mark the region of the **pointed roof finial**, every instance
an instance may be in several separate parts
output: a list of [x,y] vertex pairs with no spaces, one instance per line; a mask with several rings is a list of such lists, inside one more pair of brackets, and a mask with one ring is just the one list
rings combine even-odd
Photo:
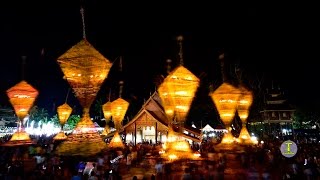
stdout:
[[111,87],[109,91],[108,101],[110,102],[111,100]]
[[224,59],[225,55],[224,52],[219,55],[219,59],[221,62],[221,70],[222,78],[223,82],[225,82],[227,78],[226,79],[226,74],[224,68]]
[[171,59],[167,59],[166,61],[167,65],[166,71],[167,69],[167,74],[169,74],[171,70],[171,64],[172,60]]
[[67,103],[68,98],[71,88],[69,88],[67,92],[66,99],[65,98],[65,103]]
[[122,72],[123,65],[122,62],[122,56],[120,56],[119,62],[120,60],[119,65],[119,71]]
[[86,39],[85,23],[84,16],[84,9],[81,5],[80,11],[82,18],[83,32],[83,39]]
[[123,87],[124,81],[119,81],[120,88],[119,89],[119,96],[121,99],[122,95]]
[[184,39],[182,35],[181,35],[177,37],[177,39],[179,46],[179,55],[178,53],[179,57],[179,61],[180,65],[183,65],[183,54],[182,43],[183,39]]

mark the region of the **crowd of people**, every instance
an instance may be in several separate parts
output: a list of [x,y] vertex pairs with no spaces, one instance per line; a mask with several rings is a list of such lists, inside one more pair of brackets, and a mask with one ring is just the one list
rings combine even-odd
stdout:
[[216,143],[211,141],[204,141],[200,144],[193,144],[192,147],[194,151],[200,151],[201,157],[199,161],[187,160],[169,161],[160,157],[161,144],[153,144],[149,142],[140,143],[136,145],[130,143],[126,144],[125,149],[109,149],[100,153],[93,157],[89,157],[59,156],[55,153],[55,149],[58,144],[52,140],[52,137],[37,138],[37,144],[28,146],[8,147],[1,147],[0,175],[0,179],[71,179],[75,180],[80,179],[100,180],[132,178],[145,179],[194,179],[198,180],[211,179],[231,179],[235,177],[238,179],[308,179],[306,180],[320,179],[320,156],[319,158],[320,142],[311,142],[300,139],[295,141],[298,148],[297,154],[290,158],[283,156],[280,151],[280,145],[285,140],[277,139],[266,139],[263,144],[259,144],[254,146],[245,146],[241,153],[230,153],[220,152],[216,150]]

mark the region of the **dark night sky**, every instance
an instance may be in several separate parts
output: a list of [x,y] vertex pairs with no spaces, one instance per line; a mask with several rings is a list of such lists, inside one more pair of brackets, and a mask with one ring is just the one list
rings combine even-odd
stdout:
[[[125,84],[123,97],[129,101],[134,102],[134,96],[142,99],[147,97],[149,93],[155,89],[154,80],[156,76],[165,72],[165,60],[169,58],[176,62],[177,48],[175,37],[180,34],[184,35],[184,66],[190,70],[199,77],[201,73],[206,73],[207,82],[221,81],[219,63],[217,59],[219,51],[224,48],[229,58],[225,60],[230,65],[239,64],[243,71],[251,76],[264,75],[264,87],[271,86],[272,80],[284,90],[294,104],[301,106],[309,105],[315,107],[319,104],[320,97],[316,86],[318,82],[318,42],[319,38],[316,17],[316,13],[304,6],[291,4],[290,9],[287,5],[257,4],[237,4],[230,6],[219,4],[190,4],[186,5],[162,4],[123,4],[119,5],[92,0],[84,2],[87,40],[99,51],[112,62],[119,56],[123,55],[123,74],[118,73],[117,66],[114,66],[105,82],[98,98],[107,96],[108,87],[114,89],[120,77],[125,80]],[[63,103],[69,85],[62,78],[62,73],[56,61],[59,56],[82,39],[82,28],[79,1],[48,1],[32,5],[29,1],[23,4],[1,5],[0,18],[0,34],[1,38],[0,59],[0,104],[9,104],[4,91],[21,80],[21,56],[27,56],[24,76],[27,81],[39,90],[40,94],[36,103],[40,106],[45,107],[54,102],[58,104]],[[43,48],[45,54],[40,56]]]

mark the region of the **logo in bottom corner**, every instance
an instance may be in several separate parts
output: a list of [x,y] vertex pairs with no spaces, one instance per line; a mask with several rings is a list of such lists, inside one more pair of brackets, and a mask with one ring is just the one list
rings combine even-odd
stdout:
[[286,140],[288,141],[285,141],[281,144],[280,149],[282,155],[288,158],[290,158],[296,155],[297,151],[298,151],[297,144],[294,142],[290,140]]

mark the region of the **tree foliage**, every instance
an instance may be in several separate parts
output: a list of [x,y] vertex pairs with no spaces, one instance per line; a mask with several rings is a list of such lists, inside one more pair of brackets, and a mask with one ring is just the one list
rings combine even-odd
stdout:
[[47,110],[43,108],[39,108],[38,106],[34,106],[30,109],[29,114],[29,119],[32,121],[39,122],[41,121],[43,123],[47,123],[49,118],[49,114]]
[[[52,122],[55,124],[53,125],[59,126],[61,125],[59,121],[58,115],[56,113],[53,117],[49,117],[49,114],[47,110],[43,108],[39,108],[38,106],[35,106],[30,109],[29,117],[29,121],[34,121],[37,125],[39,122],[44,123]],[[75,127],[80,120],[80,115],[71,115],[65,124],[66,128],[71,129],[75,128]]]
[[103,117],[103,110],[102,112],[103,101],[101,97],[99,100],[98,98],[95,102],[92,111],[93,109],[93,113],[94,119],[102,119]]
[[65,126],[71,129],[74,129],[77,124],[80,120],[81,119],[80,115],[71,115],[68,119]]
[[320,129],[320,113],[317,111],[312,109],[302,108],[297,108],[293,117],[293,125],[295,129],[311,129],[315,127],[315,128]]

